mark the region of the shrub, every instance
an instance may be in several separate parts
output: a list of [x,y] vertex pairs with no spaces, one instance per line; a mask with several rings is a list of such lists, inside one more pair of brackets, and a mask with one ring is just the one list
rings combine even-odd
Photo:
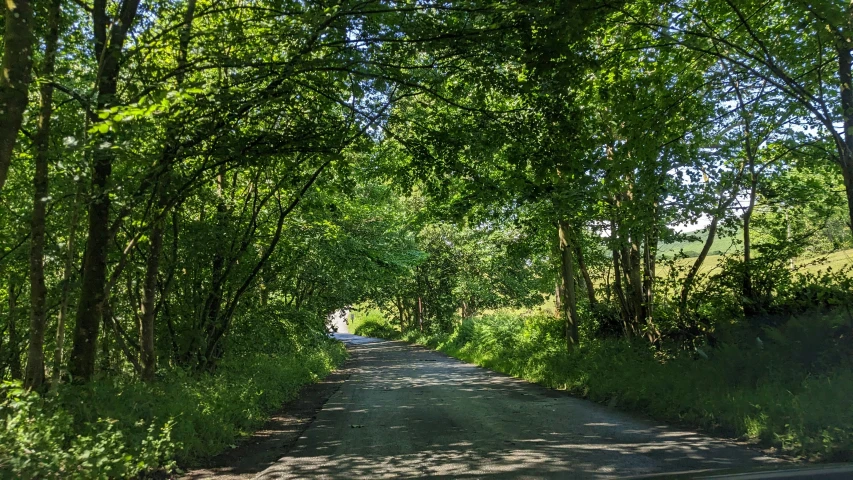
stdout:
[[372,320],[368,320],[359,324],[355,329],[353,333],[360,336],[381,338],[388,339],[397,339],[401,337],[400,331],[386,323]]
[[18,384],[5,384],[0,395],[0,477],[28,478],[123,478],[159,469],[170,470],[177,463],[190,464],[219,453],[239,437],[250,433],[265,421],[267,414],[297,394],[301,386],[323,377],[345,358],[346,352],[342,345],[326,338],[309,347],[302,347],[287,354],[248,354],[227,356],[215,373],[192,377],[181,370],[164,371],[161,381],[148,384],[117,378],[97,380],[83,386],[64,385],[53,395],[41,396],[23,391]]
[[163,467],[169,468],[177,446],[171,437],[174,422],[171,418],[162,423],[152,422],[146,426],[132,425],[133,432],[124,431],[116,420],[100,418],[93,422],[76,425],[74,416],[57,402],[24,390],[18,382],[2,383],[0,410],[4,423],[0,436],[0,472],[20,478],[78,478],[82,479],[111,478],[124,478]]

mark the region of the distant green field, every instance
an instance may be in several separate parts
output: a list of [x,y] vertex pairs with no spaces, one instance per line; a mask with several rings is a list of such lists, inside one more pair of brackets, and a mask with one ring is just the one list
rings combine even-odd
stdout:
[[[707,228],[689,233],[698,237],[696,240],[669,243],[659,246],[658,253],[670,255],[675,254],[682,250],[689,257],[696,257],[701,252],[708,235]],[[711,247],[710,254],[730,253],[734,251],[736,242],[742,235],[738,232],[733,235],[729,235],[722,237],[718,234]]]
[[[794,261],[794,266],[798,272],[808,272],[815,273],[819,271],[824,271],[830,267],[836,271],[844,267],[853,265],[853,249],[847,249],[838,251],[823,255],[797,258]],[[701,273],[709,273],[713,270],[717,269],[724,256],[722,255],[709,255],[703,263],[699,271]],[[696,258],[685,258],[678,262],[683,265],[689,265],[693,263]],[[658,276],[666,276],[665,269],[658,268]]]
[[[853,248],[822,255],[811,255],[807,257],[798,258],[794,260],[794,265],[798,271],[813,273],[831,267],[834,271],[853,264]],[[742,231],[720,237],[719,234],[713,243],[708,256],[700,269],[700,273],[708,273],[717,268],[725,255],[739,254]],[[658,249],[658,254],[670,256],[682,251],[689,257],[681,260],[678,263],[686,266],[692,264],[703,248],[708,235],[707,228],[688,233],[698,238],[692,241],[674,242],[661,245]],[[663,268],[658,268],[658,276],[665,276],[667,271]]]

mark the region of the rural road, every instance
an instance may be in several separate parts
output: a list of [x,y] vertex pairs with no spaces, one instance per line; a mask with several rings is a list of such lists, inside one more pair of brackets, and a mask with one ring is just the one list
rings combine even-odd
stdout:
[[286,455],[258,475],[259,479],[298,478],[371,478],[440,476],[455,478],[615,478],[680,473],[686,477],[713,470],[745,469],[779,462],[757,451],[721,440],[643,420],[600,405],[470,365],[435,352],[401,343],[337,333],[337,337],[348,344],[351,354],[349,379],[335,392]]

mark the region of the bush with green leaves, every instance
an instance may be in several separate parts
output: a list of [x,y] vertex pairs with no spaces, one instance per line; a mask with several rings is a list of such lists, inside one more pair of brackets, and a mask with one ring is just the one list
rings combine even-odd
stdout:
[[386,324],[369,321],[364,323],[358,328],[355,330],[355,334],[366,337],[371,337],[389,339],[396,339],[400,337],[400,332],[392,327]]
[[295,396],[303,385],[320,379],[342,362],[347,353],[340,343],[325,339],[310,347],[297,348],[288,353],[232,355],[222,362],[216,372],[200,375],[191,375],[181,370],[168,370],[158,382],[147,384],[114,377],[80,385],[62,385],[55,393],[43,396],[23,390],[18,383],[3,384],[0,407],[0,478],[124,478],[147,472],[174,469],[176,462],[187,465],[217,454],[241,437],[249,434],[264,422],[269,412]]
[[56,397],[42,397],[33,392],[25,391],[19,383],[7,382],[2,385],[0,410],[3,420],[3,428],[0,432],[0,474],[21,478],[78,478],[82,479],[109,478],[124,478],[161,468],[172,469],[172,458],[178,446],[172,438],[173,420],[145,422],[141,421],[127,425],[113,419],[99,418],[92,422],[78,422],[73,413],[64,407]]
[[827,310],[853,304],[853,266],[846,266],[835,270],[830,267],[816,272],[791,270],[789,256],[767,254],[752,260],[749,264],[749,270],[753,294],[748,298],[744,292],[744,282],[747,266],[740,258],[728,257],[723,260],[720,272],[709,277],[703,288],[696,292],[692,301],[695,311],[705,310],[715,318],[739,317],[744,310],[760,320],[775,322],[787,319],[789,315],[818,310]]

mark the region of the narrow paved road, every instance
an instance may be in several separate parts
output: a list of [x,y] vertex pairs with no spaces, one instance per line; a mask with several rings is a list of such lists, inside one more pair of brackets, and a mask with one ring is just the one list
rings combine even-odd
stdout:
[[289,478],[363,478],[444,476],[452,478],[607,478],[683,472],[688,476],[699,471],[751,467],[774,463],[774,459],[732,443],[642,420],[615,410],[469,365],[438,353],[405,344],[338,333],[338,337],[351,345],[351,376],[331,398],[286,456],[257,476],[262,479]]

